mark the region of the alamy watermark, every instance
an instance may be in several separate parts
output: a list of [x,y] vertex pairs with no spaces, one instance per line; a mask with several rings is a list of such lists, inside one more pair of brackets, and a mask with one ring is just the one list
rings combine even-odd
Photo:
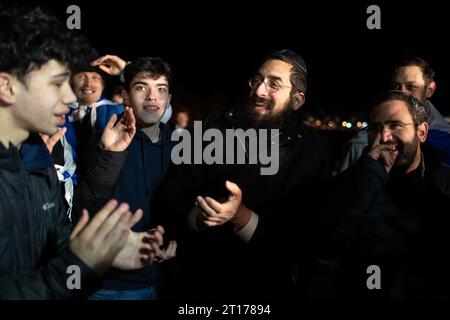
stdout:
[[71,30],[75,29],[80,30],[81,28],[81,10],[79,6],[77,5],[71,5],[67,7],[66,12],[66,13],[71,15],[66,19],[66,25],[69,30]]
[[377,265],[371,265],[367,267],[366,272],[368,274],[370,274],[366,282],[366,285],[369,290],[380,289],[381,289],[381,270],[379,266]]
[[172,148],[171,158],[173,163],[177,165],[182,164],[252,164],[261,166],[260,171],[261,175],[275,175],[279,169],[279,136],[280,134],[278,129],[248,129],[244,131],[243,129],[226,129],[222,131],[218,129],[212,128],[203,131],[202,121],[194,121],[193,136],[190,131],[183,129],[177,129],[172,134],[171,140],[179,143]]
[[[366,27],[370,30],[377,30],[381,29],[381,8],[377,5],[371,5],[366,8],[366,13],[371,15],[366,19]],[[75,29],[80,30],[81,28],[81,8],[77,5],[71,5],[66,8],[66,13],[71,15],[66,19],[66,24],[67,28],[71,30]]]
[[66,284],[67,288],[70,290],[76,289],[80,290],[81,288],[81,270],[79,266],[75,265],[71,265],[67,267],[66,272],[69,276],[67,277]]
[[367,7],[366,13],[371,15],[367,18],[366,25],[369,30],[371,30],[377,29],[377,30],[381,29],[381,10],[379,6],[375,5],[371,5]]

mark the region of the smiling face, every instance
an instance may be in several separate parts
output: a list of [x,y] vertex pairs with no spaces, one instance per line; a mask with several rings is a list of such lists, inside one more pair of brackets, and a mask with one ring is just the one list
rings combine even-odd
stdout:
[[94,72],[79,72],[74,74],[72,78],[72,86],[78,101],[81,105],[85,105],[89,106],[98,101],[102,94],[104,87],[103,79],[98,73]]
[[391,87],[392,89],[401,91],[406,94],[412,96],[424,104],[427,98],[430,98],[434,92],[436,84],[435,84],[434,80],[427,84],[424,78],[423,72],[419,66],[413,66],[408,66],[400,67],[394,75],[392,81]]
[[250,82],[251,89],[248,103],[246,109],[246,115],[251,122],[259,125],[263,124],[271,126],[278,126],[286,120],[293,111],[301,107],[304,102],[304,93],[293,90],[290,78],[292,71],[292,65],[283,61],[275,59],[271,59],[264,62]]
[[165,110],[170,102],[169,85],[166,76],[161,76],[155,79],[154,80],[151,73],[143,71],[137,74],[130,83],[129,90],[124,92],[124,102],[132,107],[135,115],[138,127],[143,128],[149,127],[158,123],[163,115]]
[[[291,86],[290,79],[291,70],[292,66],[289,64],[280,60],[267,60],[260,68],[255,78],[259,80],[260,83],[253,87],[250,93],[250,108],[255,115],[261,119],[267,119],[275,116],[283,111],[288,106],[290,99]],[[272,88],[279,88],[275,90]]]
[[406,170],[415,164],[420,163],[420,143],[424,142],[426,138],[427,128],[425,128],[426,124],[415,124],[412,116],[405,101],[395,100],[391,100],[383,103],[375,107],[370,113],[369,138],[369,145],[372,145],[378,132],[380,132],[381,136],[380,144],[391,145],[398,154],[394,167],[402,168]]
[[65,114],[70,111],[67,105],[76,101],[76,98],[70,86],[69,81],[70,72],[67,67],[54,60],[50,60],[40,68],[30,72],[26,78],[26,84],[23,84],[16,79],[14,80],[15,100],[12,110],[12,116],[18,128],[31,132],[37,132],[51,135],[55,133],[59,127],[63,125],[65,121]]

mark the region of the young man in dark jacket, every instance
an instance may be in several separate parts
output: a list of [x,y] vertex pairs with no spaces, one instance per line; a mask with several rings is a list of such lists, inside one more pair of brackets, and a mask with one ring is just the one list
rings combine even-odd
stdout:
[[[98,59],[93,65],[98,65],[108,73],[116,75],[123,70],[125,83],[124,102],[132,108],[136,117],[137,130],[127,150],[127,155],[120,173],[115,180],[109,184],[110,194],[105,196],[94,194],[81,200],[84,207],[100,207],[112,196],[120,201],[126,201],[132,209],[143,208],[143,218],[131,229],[136,232],[143,232],[153,226],[157,226],[155,213],[152,209],[153,198],[156,191],[164,180],[167,169],[169,165],[172,146],[170,129],[160,121],[171,99],[170,86],[172,75],[169,65],[163,59],[147,57],[139,58],[126,65],[123,60],[115,56],[105,56]],[[136,270],[126,271],[113,269],[104,278],[101,289],[96,292],[90,299],[121,300],[137,300],[156,299],[160,296],[158,292],[162,278],[162,266],[155,264]],[[106,122],[114,114],[121,114],[123,106],[101,106],[97,108],[97,130],[103,130]],[[173,256],[176,250],[176,242],[170,242],[165,250],[158,255],[161,261]],[[111,71],[111,65],[116,67],[115,72]],[[107,64],[110,69],[105,69]]]
[[[0,8],[0,253],[0,299],[68,299],[88,293],[98,285],[98,279],[113,263],[119,267],[130,268],[135,266],[129,264],[130,258],[135,257],[151,260],[153,247],[142,243],[144,237],[129,237],[129,228],[139,220],[141,212],[132,215],[127,204],[118,205],[113,200],[104,206],[89,223],[88,212],[84,210],[77,225],[73,229],[64,210],[55,170],[46,146],[37,133],[53,135],[64,122],[64,116],[68,111],[67,105],[76,99],[69,85],[70,67],[72,59],[70,52],[77,46],[76,40],[57,20],[40,9]],[[133,114],[130,109],[121,122],[114,124],[114,118],[108,125],[108,129],[102,140],[105,152],[124,151],[134,135],[135,127]],[[142,248],[148,251],[144,256],[137,255]],[[154,238],[161,236],[153,233]]]

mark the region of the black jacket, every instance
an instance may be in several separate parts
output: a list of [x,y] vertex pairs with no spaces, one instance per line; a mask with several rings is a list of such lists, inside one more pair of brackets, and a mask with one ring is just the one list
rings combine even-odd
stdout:
[[[163,211],[167,220],[163,225],[167,226],[168,233],[174,232],[178,238],[179,247],[178,256],[181,261],[180,272],[180,281],[176,283],[178,291],[182,296],[211,298],[234,297],[280,297],[292,295],[294,271],[294,266],[302,259],[308,256],[306,247],[315,245],[311,235],[319,236],[309,224],[318,218],[313,210],[316,187],[329,173],[329,155],[326,141],[313,130],[302,125],[300,116],[296,111],[287,125],[280,130],[280,162],[279,171],[274,175],[261,175],[260,164],[248,164],[248,156],[245,164],[183,164],[171,166],[159,199],[165,206]],[[241,188],[243,195],[243,203],[260,217],[258,226],[249,243],[244,243],[233,231],[230,223],[201,232],[190,232],[187,228],[187,217],[193,207],[196,195],[209,196],[215,199],[228,198],[228,193],[225,187],[225,179],[234,182]],[[246,128],[237,112],[231,111],[224,114],[210,117],[203,125],[203,129],[216,128],[223,132],[227,129]]]
[[[381,162],[376,160],[365,154],[360,158],[356,164],[334,178],[334,200],[330,200],[335,209],[340,208],[340,217],[333,242],[338,256],[343,260],[341,279],[344,292],[350,296],[386,298],[393,297],[450,297],[448,288],[450,278],[447,274],[450,266],[450,261],[447,257],[447,247],[450,242],[450,217],[448,209],[450,205],[450,169],[442,163],[442,154],[428,147],[422,146],[423,157],[420,167],[406,175],[399,173],[394,169],[388,174]],[[369,292],[366,286],[367,275],[366,268],[372,264],[378,265],[382,273],[382,289]]]
[[[170,138],[171,132],[167,126],[160,123],[161,137],[160,141],[153,143],[142,130],[138,129],[132,141],[125,152],[107,152],[98,148],[95,157],[90,159],[91,163],[79,187],[75,193],[75,207],[76,216],[79,216],[81,208],[88,208],[90,212],[95,212],[109,200],[112,196],[119,201],[129,203],[132,213],[139,209],[143,209],[143,218],[131,229],[136,232],[146,231],[156,225],[151,205],[154,193],[162,183],[170,161],[170,152],[172,144]],[[158,284],[161,271],[158,264],[153,264],[142,269],[125,271],[114,269],[109,270],[102,280],[102,288],[113,290],[137,290]]]
[[[51,158],[40,137],[34,135],[21,145],[20,151],[11,145],[6,149],[0,143],[0,299],[68,299],[88,291],[98,283],[97,275],[89,268],[67,247],[68,239],[72,226],[64,210],[58,182]],[[73,274],[67,271],[70,265],[80,266],[81,276],[81,290],[70,290],[67,286],[68,277]]]

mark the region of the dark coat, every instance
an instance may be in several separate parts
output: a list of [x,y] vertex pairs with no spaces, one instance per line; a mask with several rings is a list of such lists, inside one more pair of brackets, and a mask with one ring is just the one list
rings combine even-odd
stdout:
[[[161,123],[161,138],[159,142],[153,143],[142,130],[138,129],[132,141],[125,152],[109,152],[99,149],[97,140],[96,156],[90,159],[91,163],[82,181],[82,185],[77,190],[75,196],[75,210],[78,216],[82,208],[88,208],[90,212],[97,212],[110,198],[114,198],[120,202],[125,202],[130,205],[130,209],[133,213],[138,209],[143,209],[143,218],[131,229],[136,232],[146,231],[157,225],[157,220],[154,216],[151,204],[154,194],[164,179],[170,160],[170,153],[172,145],[170,138],[171,131],[167,126]],[[129,290],[140,289],[155,285],[159,282],[161,271],[157,263],[138,270],[124,270],[111,269],[103,278],[102,287],[111,290]]]
[[[20,151],[11,145],[6,149],[0,143],[0,299],[68,299],[93,289],[98,282],[98,278],[94,271],[88,267],[67,247],[68,239],[72,226],[64,210],[57,177],[50,155],[40,137],[36,135],[31,137],[21,145]],[[67,273],[69,265],[75,265],[80,267],[81,275],[81,290],[71,290],[67,287],[66,282],[71,273]]]
[[[408,174],[402,174],[393,169],[389,175],[381,163],[366,154],[361,157],[356,164],[334,178],[334,199],[329,202],[340,206],[340,217],[334,243],[336,251],[343,261],[340,279],[344,293],[354,297],[376,297],[380,298],[399,297],[450,297],[448,287],[450,283],[448,273],[450,265],[446,252],[450,239],[450,217],[448,208],[450,207],[450,169],[442,163],[442,154],[428,147],[422,146],[423,159],[419,167]],[[368,291],[366,281],[369,276],[365,271],[369,265],[377,265],[381,268],[382,290]]]
[[[318,218],[312,208],[318,205],[314,200],[319,182],[328,176],[329,170],[329,155],[326,141],[313,130],[303,126],[297,112],[286,126],[280,130],[280,170],[274,175],[261,175],[259,164],[184,164],[171,166],[159,199],[163,203],[168,233],[173,232],[178,239],[179,246],[178,257],[181,261],[179,281],[175,283],[180,296],[209,298],[230,297],[275,297],[290,296],[293,292],[295,274],[294,270],[300,255],[304,258],[308,255],[305,248],[315,243],[311,235],[318,236],[310,226],[309,222]],[[235,183],[242,189],[244,204],[259,216],[258,226],[249,243],[244,243],[233,231],[230,223],[201,232],[191,232],[187,230],[187,217],[193,207],[196,195],[209,196],[217,200],[229,197],[225,185],[226,179]],[[221,115],[213,116],[204,123],[203,129],[216,128],[222,131],[234,128],[245,128],[238,113],[232,111]]]

